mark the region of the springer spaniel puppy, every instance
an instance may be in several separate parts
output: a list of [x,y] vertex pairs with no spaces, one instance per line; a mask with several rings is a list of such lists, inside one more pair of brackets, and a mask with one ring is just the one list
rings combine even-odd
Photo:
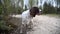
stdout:
[[[31,23],[32,25],[31,19],[37,15],[38,13],[39,15],[39,8],[37,7],[32,7],[31,9],[23,12],[22,15],[22,25],[26,26],[27,24],[28,28],[32,28]],[[22,26],[21,26],[22,28],[24,27]],[[22,30],[22,29],[21,28],[21,30]],[[22,31],[21,32],[22,34]]]

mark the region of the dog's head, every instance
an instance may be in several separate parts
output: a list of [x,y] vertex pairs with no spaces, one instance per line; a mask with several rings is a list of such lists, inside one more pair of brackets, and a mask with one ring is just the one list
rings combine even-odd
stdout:
[[30,14],[33,18],[34,17],[38,14],[39,14],[39,8],[37,7],[32,7],[30,10]]

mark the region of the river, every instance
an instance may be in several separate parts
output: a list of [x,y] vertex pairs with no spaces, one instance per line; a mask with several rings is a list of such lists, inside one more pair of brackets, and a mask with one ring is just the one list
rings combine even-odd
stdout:
[[[35,17],[31,20],[33,21],[32,24],[33,22],[33,27],[31,31],[27,31],[27,34],[60,34],[60,17],[57,15],[40,15]],[[20,18],[20,15],[16,15],[12,17]],[[16,32],[20,32],[18,30],[20,29],[20,25],[16,30],[15,34]],[[18,23],[17,22],[19,20],[18,18],[17,21],[13,22],[15,23],[16,22],[17,24],[18,25],[19,25],[20,21]],[[15,20],[15,19],[14,18],[14,20]]]
[[35,16],[37,17],[33,18],[33,31],[28,31],[27,34],[60,34],[60,18],[57,18],[57,16],[53,16],[45,15],[41,15],[39,16]]

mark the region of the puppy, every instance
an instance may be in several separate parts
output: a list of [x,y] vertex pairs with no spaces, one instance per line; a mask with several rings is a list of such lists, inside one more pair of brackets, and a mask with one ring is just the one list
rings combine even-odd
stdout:
[[[25,27],[28,28],[26,27],[31,28],[32,28],[31,24],[32,25],[31,19],[37,15],[38,13],[39,15],[39,8],[37,7],[32,7],[31,9],[23,12],[22,15],[22,24],[23,26],[21,27]],[[27,27],[26,26],[27,24]]]

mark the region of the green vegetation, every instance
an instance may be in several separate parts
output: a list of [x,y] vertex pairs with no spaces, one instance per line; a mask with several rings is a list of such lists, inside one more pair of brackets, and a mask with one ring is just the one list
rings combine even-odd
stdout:
[[45,1],[45,3],[43,7],[43,13],[48,14],[52,14],[57,12],[57,8],[52,6],[50,3],[48,5]]
[[[12,27],[12,24],[8,24],[9,23],[8,20],[9,19],[8,16],[11,13],[13,12],[11,10],[12,10],[11,6],[9,5],[9,0],[4,0],[4,4],[2,4],[1,0],[0,0],[0,34],[9,34],[10,31],[13,30],[14,27]],[[11,11],[11,12],[10,11]],[[14,24],[13,25],[14,25]]]
[[57,9],[57,14],[60,14],[60,7],[58,8]]

